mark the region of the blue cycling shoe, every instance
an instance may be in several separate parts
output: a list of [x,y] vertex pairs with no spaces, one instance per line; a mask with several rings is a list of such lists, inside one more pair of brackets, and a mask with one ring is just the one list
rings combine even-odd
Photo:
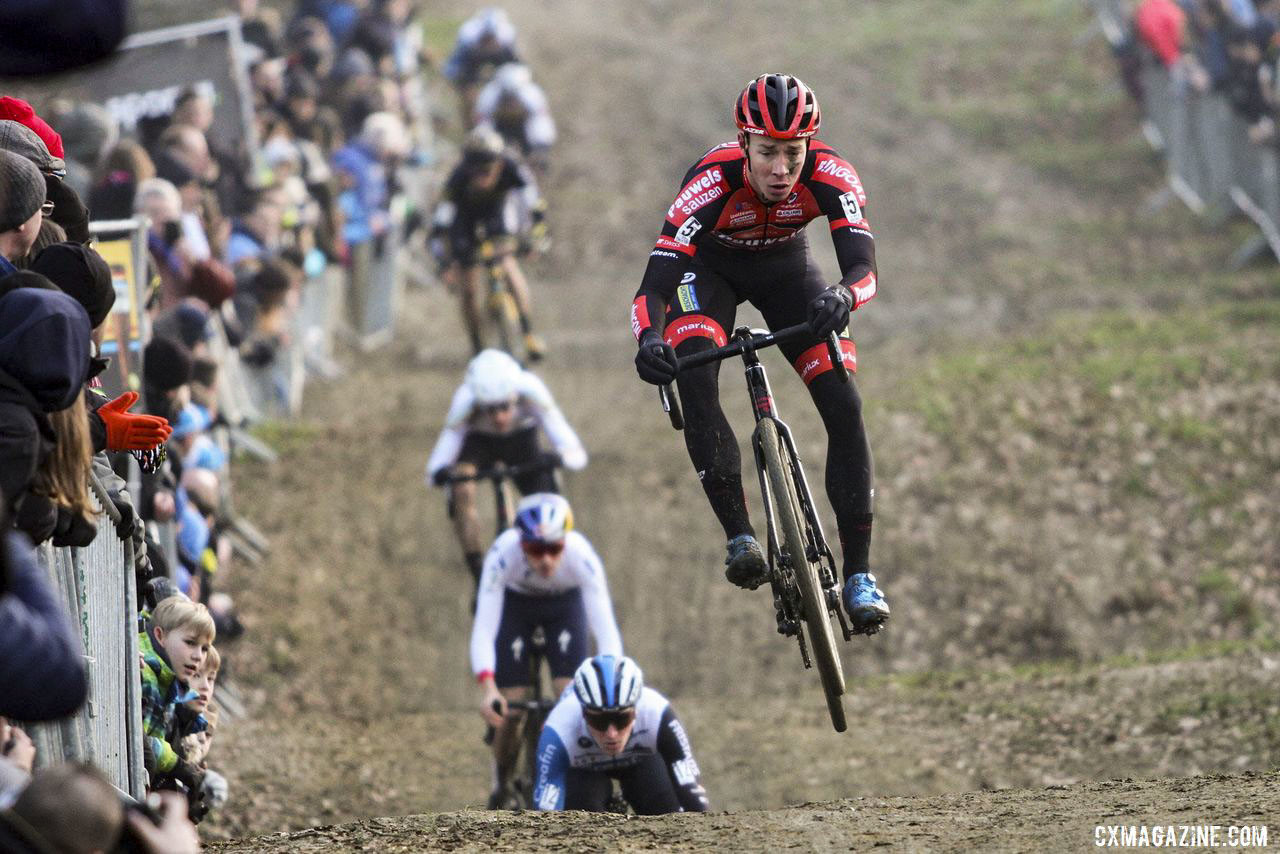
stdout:
[[726,547],[727,551],[725,576],[730,582],[745,589],[754,590],[769,580],[769,571],[764,554],[757,540],[751,534],[742,534],[729,540]]
[[874,575],[869,573],[854,573],[847,579],[843,589],[842,600],[851,621],[851,628],[854,633],[873,635],[880,630],[889,617],[890,610],[881,590],[877,587]]

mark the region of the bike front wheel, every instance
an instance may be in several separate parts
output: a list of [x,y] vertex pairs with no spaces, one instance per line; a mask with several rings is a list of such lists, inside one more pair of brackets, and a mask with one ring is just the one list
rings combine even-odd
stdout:
[[841,698],[845,690],[842,668],[830,620],[825,592],[818,581],[819,561],[809,559],[800,521],[803,517],[791,470],[790,453],[781,442],[777,426],[771,419],[760,420],[757,429],[757,440],[765,466],[784,552],[791,565],[799,589],[810,650],[819,674],[833,726],[837,732],[844,732],[848,726]]

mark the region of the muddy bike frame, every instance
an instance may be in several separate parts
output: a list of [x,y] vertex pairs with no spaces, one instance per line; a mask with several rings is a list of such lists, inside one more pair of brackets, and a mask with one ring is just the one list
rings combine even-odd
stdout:
[[500,246],[495,238],[487,237],[481,242],[478,254],[484,273],[483,309],[497,334],[500,349],[518,358],[520,338],[519,311],[504,263],[507,256],[515,254],[515,249]]
[[[554,472],[562,465],[559,459],[552,459],[549,455],[545,454],[535,460],[510,466],[500,462],[470,474],[451,474],[444,478],[443,482],[448,485],[466,482],[490,481],[494,492],[495,502],[496,537],[514,525],[514,504],[507,481],[514,483],[515,479],[523,474],[546,470]],[[557,481],[555,491],[559,492],[559,485]]]
[[[835,730],[844,732],[846,725],[840,697],[844,692],[844,679],[828,622],[830,614],[835,614],[846,642],[854,636],[840,606],[835,561],[825,539],[799,455],[788,426],[779,417],[767,376],[756,351],[790,341],[813,336],[806,323],[771,332],[738,326],[725,345],[678,358],[676,374],[741,355],[756,426],[752,441],[766,518],[769,571],[778,633],[797,638],[805,668],[814,666],[800,624],[806,621]],[[833,331],[825,341],[832,368],[843,383],[850,380],[838,337]],[[669,386],[659,386],[660,399],[674,429],[683,430],[684,422],[680,407]],[[810,571],[816,576],[817,589],[807,605],[805,588]],[[790,527],[795,539],[787,536]]]
[[[547,640],[543,626],[539,625],[531,632],[528,659],[529,676],[532,694],[528,699],[507,701],[507,717],[514,717],[514,713],[521,713],[524,717],[520,751],[513,766],[516,770],[514,778],[499,782],[506,802],[497,804],[494,808],[509,809],[534,809],[534,788],[537,778],[537,748],[543,726],[556,702],[556,698],[544,696],[542,673]],[[485,743],[490,745],[496,733],[491,726],[485,733]],[[492,707],[495,712],[501,712],[501,707],[496,700]]]

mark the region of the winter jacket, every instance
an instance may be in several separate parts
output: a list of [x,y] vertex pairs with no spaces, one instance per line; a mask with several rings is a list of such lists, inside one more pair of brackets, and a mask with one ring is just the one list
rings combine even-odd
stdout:
[[177,766],[178,756],[174,746],[168,740],[176,725],[176,706],[187,699],[187,686],[179,680],[161,650],[153,644],[151,636],[152,625],[149,619],[144,619],[144,631],[139,633],[139,647],[144,663],[142,670],[142,711],[144,735],[150,748],[148,755],[154,764],[148,763],[147,770],[153,774],[171,772]]
[[[0,297],[0,485],[8,510],[18,516],[35,473],[54,445],[56,437],[46,415],[71,406],[89,374],[89,317],[79,302],[61,292],[22,288]],[[23,527],[38,538],[39,534],[24,523]]]
[[50,720],[69,715],[81,706],[87,695],[87,683],[80,639],[63,603],[58,600],[35,556],[30,544],[22,534],[11,531],[4,533],[2,559],[7,567],[7,583],[0,599],[0,716],[26,721]]

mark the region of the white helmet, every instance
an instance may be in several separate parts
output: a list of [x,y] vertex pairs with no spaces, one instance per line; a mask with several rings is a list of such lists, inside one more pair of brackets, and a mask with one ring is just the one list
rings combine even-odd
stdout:
[[496,7],[491,7],[480,10],[474,18],[479,21],[478,34],[482,39],[487,36],[494,38],[499,44],[509,45],[514,42],[516,34],[515,28],[504,9]]
[[573,514],[567,499],[556,493],[545,492],[531,494],[521,499],[516,508],[515,526],[519,529],[522,542],[548,544],[562,543],[567,533],[573,529]]
[[512,400],[516,395],[523,370],[517,361],[507,353],[496,349],[485,349],[475,356],[469,363],[465,377],[465,384],[471,391],[478,405],[487,406],[503,403]]
[[584,661],[577,669],[573,678],[573,688],[575,695],[585,711],[610,711],[633,708],[639,700],[643,689],[643,675],[641,670],[631,658],[625,656],[597,655]]
[[517,92],[532,83],[531,71],[527,65],[515,62],[504,64],[498,68],[493,77],[499,88],[506,91]]

